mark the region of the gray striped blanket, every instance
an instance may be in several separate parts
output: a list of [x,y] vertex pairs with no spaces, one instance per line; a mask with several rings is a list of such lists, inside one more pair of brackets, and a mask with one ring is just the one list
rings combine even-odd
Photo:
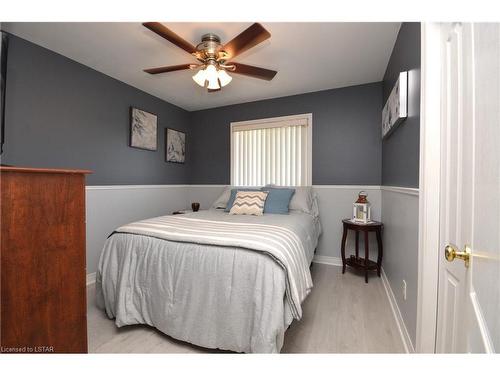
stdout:
[[313,286],[311,276],[302,242],[294,232],[281,226],[265,224],[216,221],[177,216],[163,216],[127,224],[119,228],[115,232],[141,235],[173,241],[222,246],[238,247],[266,253],[283,268],[286,276],[286,296],[292,309],[293,317],[298,320],[302,315],[301,303],[307,296]]

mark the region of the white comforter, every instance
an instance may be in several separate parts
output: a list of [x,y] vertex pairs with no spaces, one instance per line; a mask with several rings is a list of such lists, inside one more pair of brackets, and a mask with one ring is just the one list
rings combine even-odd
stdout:
[[279,352],[283,343],[284,333],[293,318],[301,319],[300,305],[312,288],[309,266],[320,231],[318,219],[304,213],[293,213],[289,215],[235,216],[216,210],[211,210],[177,217],[168,216],[130,224],[120,228],[107,240],[100,260],[97,278],[98,303],[105,309],[110,318],[116,317],[117,326],[142,323],[154,326],[172,337],[206,347],[245,352]]

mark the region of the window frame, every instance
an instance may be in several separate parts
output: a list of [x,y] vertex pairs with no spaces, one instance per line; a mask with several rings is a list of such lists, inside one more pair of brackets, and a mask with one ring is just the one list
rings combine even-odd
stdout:
[[[230,140],[230,185],[232,186],[234,182],[233,177],[234,148],[233,141],[233,132],[235,127],[241,128],[248,127],[249,130],[258,127],[266,128],[265,124],[269,123],[288,122],[292,120],[305,120],[307,128],[306,135],[307,138],[305,144],[306,150],[305,154],[306,160],[305,164],[306,168],[304,172],[306,177],[306,186],[312,186],[312,128],[313,124],[312,117],[312,113],[306,113],[304,114],[300,114],[259,119],[233,122],[230,123],[230,132],[229,136]],[[283,123],[283,127],[287,126]]]

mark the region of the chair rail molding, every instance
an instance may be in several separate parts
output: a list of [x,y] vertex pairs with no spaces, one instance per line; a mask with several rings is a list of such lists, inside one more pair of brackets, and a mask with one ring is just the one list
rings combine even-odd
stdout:
[[164,184],[162,185],[87,185],[85,190],[116,190],[139,189],[156,189],[177,188],[201,187],[224,187],[228,185],[202,185],[180,184]]
[[410,195],[419,196],[420,190],[419,192],[419,188],[402,187],[396,186],[380,186],[381,190],[386,191],[397,193]]

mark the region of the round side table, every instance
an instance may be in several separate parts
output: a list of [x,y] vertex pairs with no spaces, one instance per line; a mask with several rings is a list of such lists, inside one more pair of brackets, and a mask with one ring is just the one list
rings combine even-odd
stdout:
[[[372,222],[366,224],[355,222],[350,219],[343,219],[343,234],[341,247],[342,265],[343,263],[342,273],[345,273],[346,265],[355,268],[365,270],[365,282],[368,283],[368,272],[375,269],[379,278],[380,276],[382,259],[383,255],[383,247],[381,233],[383,226],[381,222],[372,221]],[[376,262],[369,259],[369,232],[375,232],[378,246],[378,256]],[[353,230],[355,233],[355,254],[346,259],[345,252],[345,247],[347,238],[348,230]],[[359,232],[364,232],[364,239],[365,251],[364,258],[359,256]]]

